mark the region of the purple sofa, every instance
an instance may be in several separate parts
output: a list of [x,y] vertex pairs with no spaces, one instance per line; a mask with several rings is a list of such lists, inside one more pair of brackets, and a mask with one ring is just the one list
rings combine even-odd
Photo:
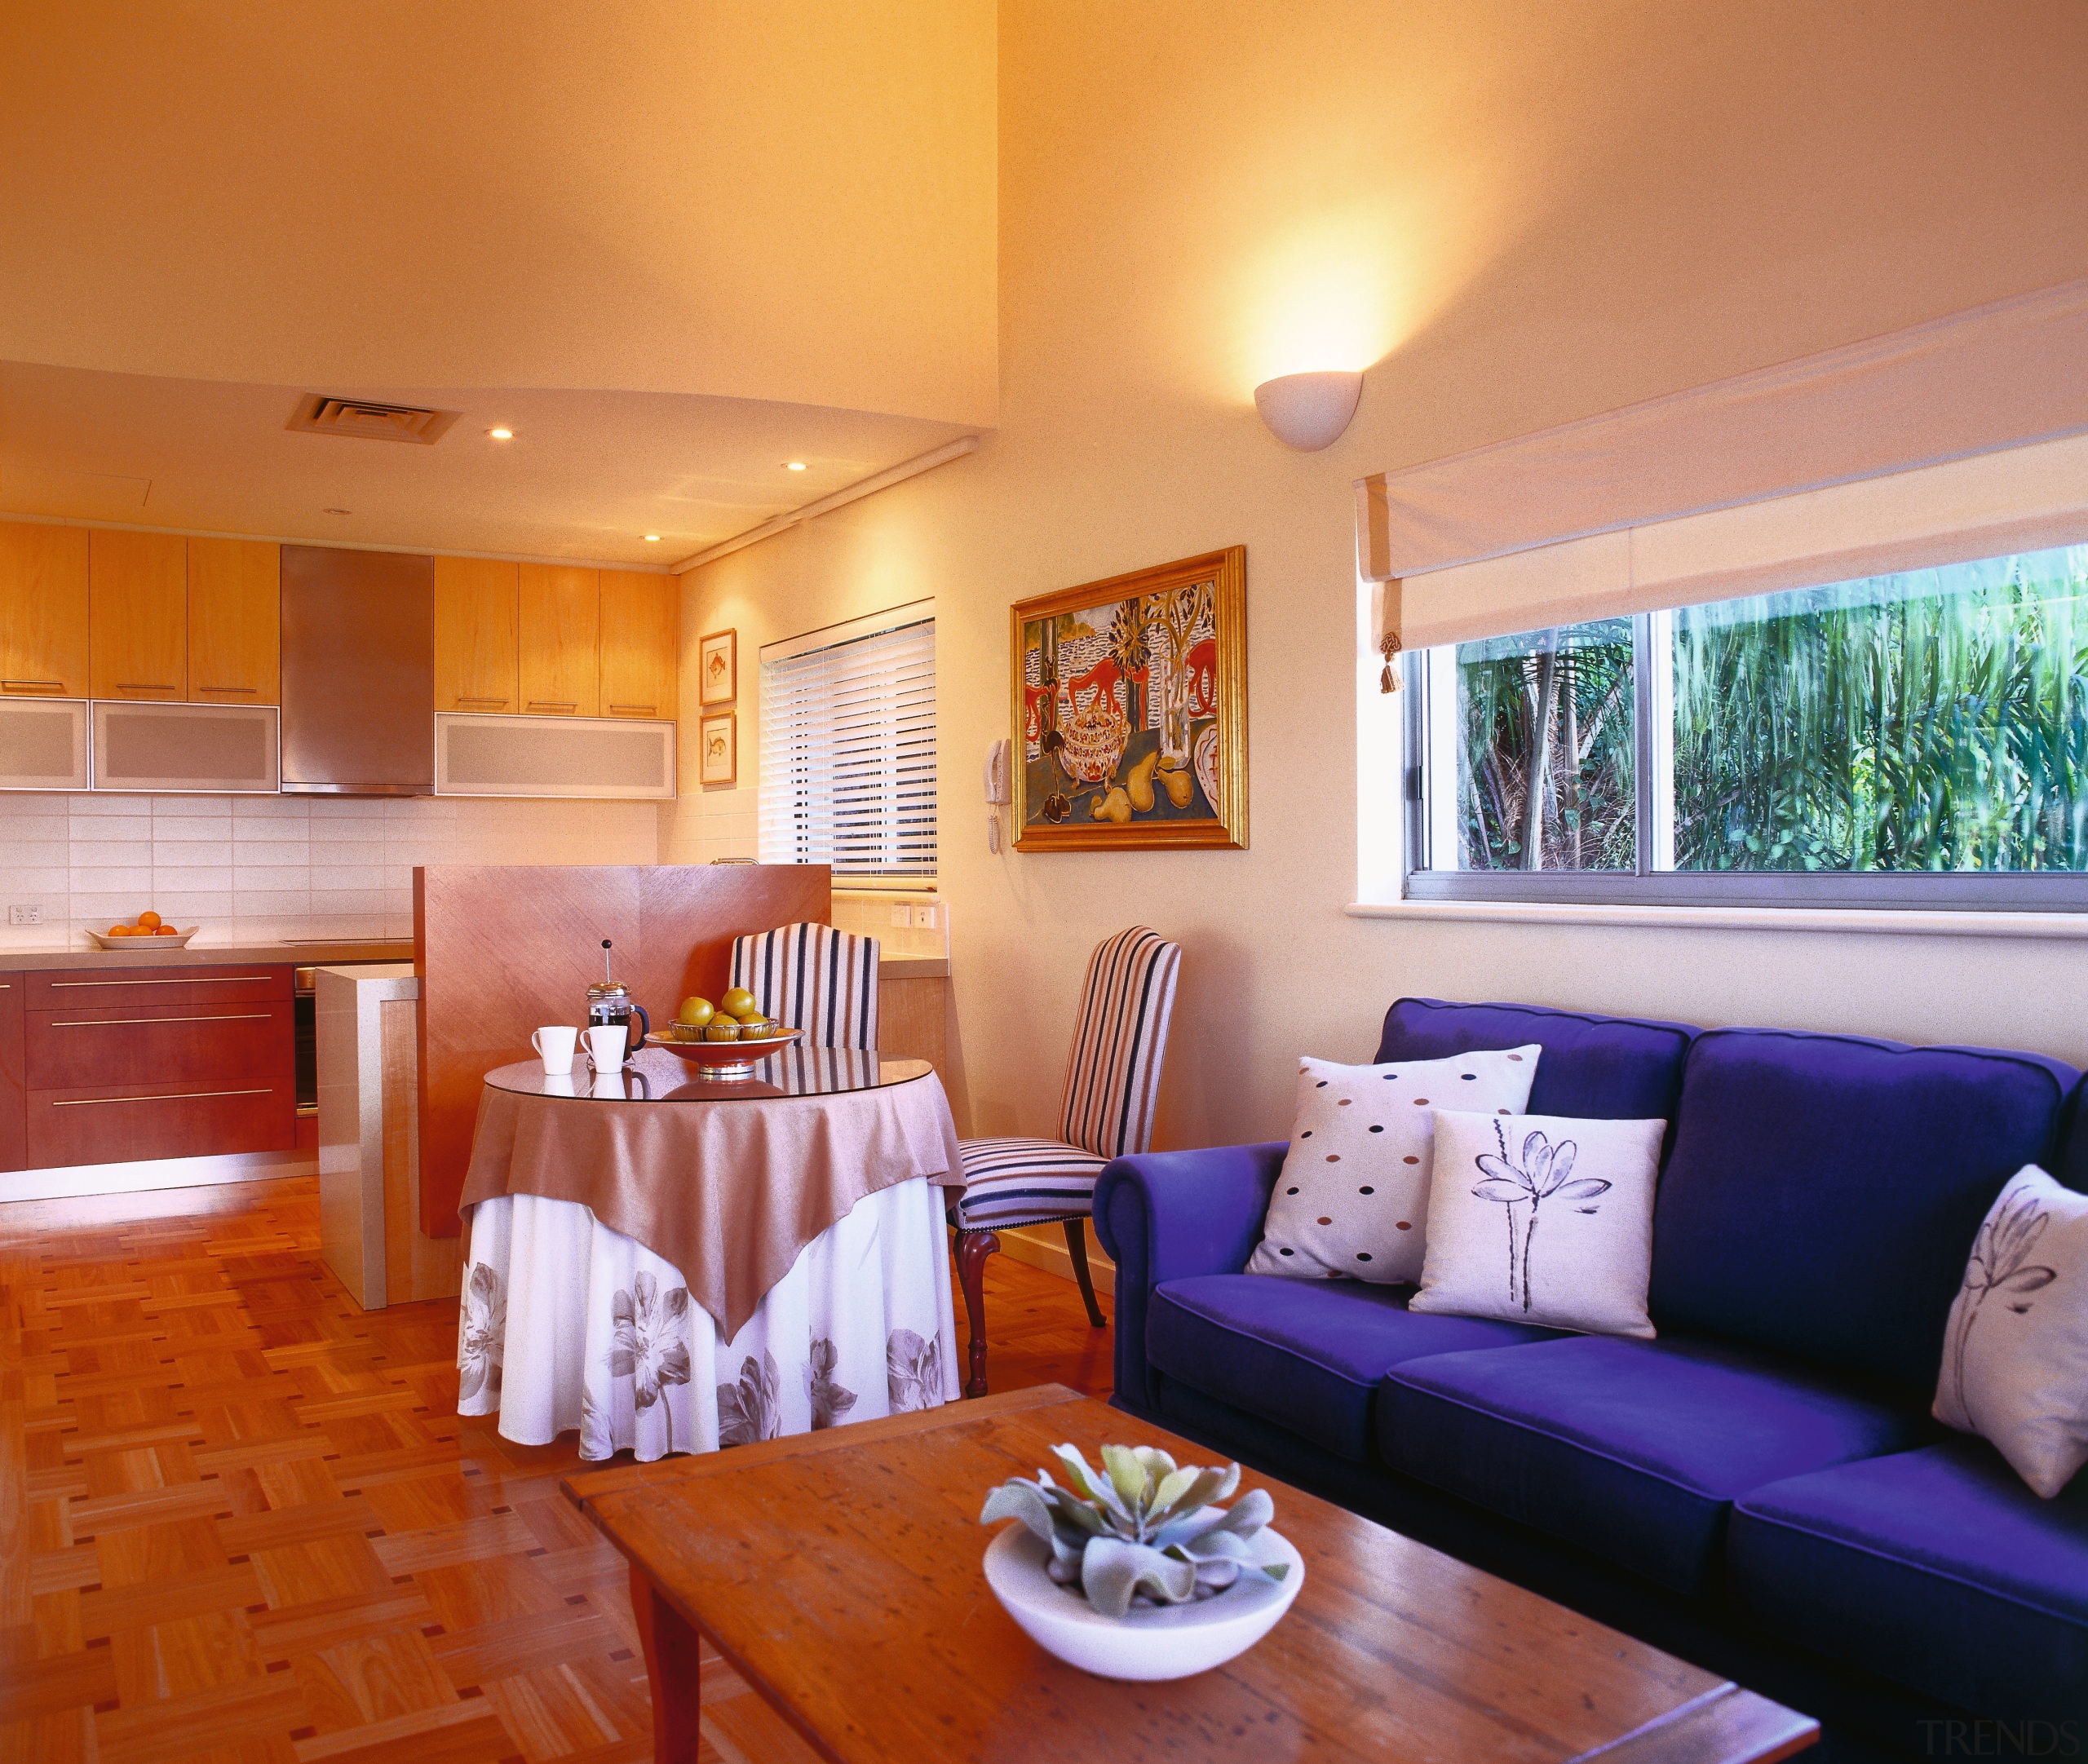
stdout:
[[[1541,1042],[1532,1113],[1670,1121],[1656,1211],[1650,1342],[1580,1336],[1489,1320],[1409,1313],[1407,1289],[1245,1275],[1284,1143],[1122,1157],[1105,1169],[1095,1194],[1096,1229],[1117,1264],[1116,1405],[1373,1516],[1820,1718],[1829,1755],[1945,1757],[1952,1738],[2023,1739],[2030,1755],[2088,1755],[2088,1471],[2055,1501],[2041,1501],[1985,1442],[1951,1434],[1929,1418],[1947,1315],[1977,1225],[2006,1179],[2030,1161],[2083,1187],[2088,1152],[2073,1127],[2081,1074],[2042,1055],[1760,1029],[1709,1030],[1519,1006],[1400,999],[1387,1015],[1378,1062]],[[2069,1723],[2077,1753],[2036,1751]]]

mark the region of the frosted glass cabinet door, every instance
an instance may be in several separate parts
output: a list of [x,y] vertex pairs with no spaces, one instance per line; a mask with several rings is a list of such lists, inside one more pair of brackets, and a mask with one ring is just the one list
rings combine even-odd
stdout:
[[445,714],[436,715],[436,791],[437,794],[580,798],[671,799],[675,793],[675,728],[673,722],[529,716]]
[[280,786],[278,712],[274,706],[151,704],[97,701],[93,706],[93,785],[95,789],[140,791],[275,794]]
[[88,704],[83,700],[0,698],[0,790],[82,790],[88,786]]

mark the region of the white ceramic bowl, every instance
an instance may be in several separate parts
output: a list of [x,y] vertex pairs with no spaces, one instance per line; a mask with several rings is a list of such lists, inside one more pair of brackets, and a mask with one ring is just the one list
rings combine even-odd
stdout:
[[141,935],[112,937],[104,933],[90,931],[86,933],[100,948],[107,950],[142,950],[157,948],[179,948],[185,947],[201,927],[190,927],[170,935]]
[[1101,1616],[1078,1594],[1051,1581],[1045,1569],[1049,1548],[1020,1523],[1011,1523],[993,1539],[984,1555],[987,1582],[1007,1613],[1033,1640],[1059,1659],[1092,1674],[1120,1680],[1153,1681],[1181,1678],[1217,1667],[1245,1652],[1269,1631],[1293,1603],[1305,1578],[1303,1558],[1287,1539],[1266,1527],[1253,1538],[1259,1563],[1288,1563],[1290,1569],[1279,1582],[1261,1576],[1243,1576],[1233,1586],[1208,1599],[1185,1605],[1133,1610],[1120,1620]]

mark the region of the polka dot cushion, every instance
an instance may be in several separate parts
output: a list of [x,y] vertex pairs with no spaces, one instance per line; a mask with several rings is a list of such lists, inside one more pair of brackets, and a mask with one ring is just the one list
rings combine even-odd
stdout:
[[1290,1147],[1266,1214],[1263,1238],[1247,1264],[1246,1272],[1298,1278],[1350,1278],[1379,1284],[1416,1283],[1422,1271],[1436,1109],[1450,1108],[1515,1116],[1524,1110],[1542,1047],[1533,1044],[1510,1050],[1475,1052],[1441,1059],[1357,1067],[1301,1059]]

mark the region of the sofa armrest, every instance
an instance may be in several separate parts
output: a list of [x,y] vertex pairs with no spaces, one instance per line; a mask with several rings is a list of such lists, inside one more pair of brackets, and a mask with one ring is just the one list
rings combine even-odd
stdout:
[[1157,1408],[1157,1395],[1145,1356],[1146,1325],[1152,1289],[1164,1281],[1201,1274],[1240,1272],[1260,1237],[1269,1197],[1288,1148],[1286,1141],[1267,1143],[1123,1156],[1104,1167],[1095,1192],[1094,1218],[1098,1237],[1116,1265],[1115,1386],[1118,1399],[1150,1413]]

